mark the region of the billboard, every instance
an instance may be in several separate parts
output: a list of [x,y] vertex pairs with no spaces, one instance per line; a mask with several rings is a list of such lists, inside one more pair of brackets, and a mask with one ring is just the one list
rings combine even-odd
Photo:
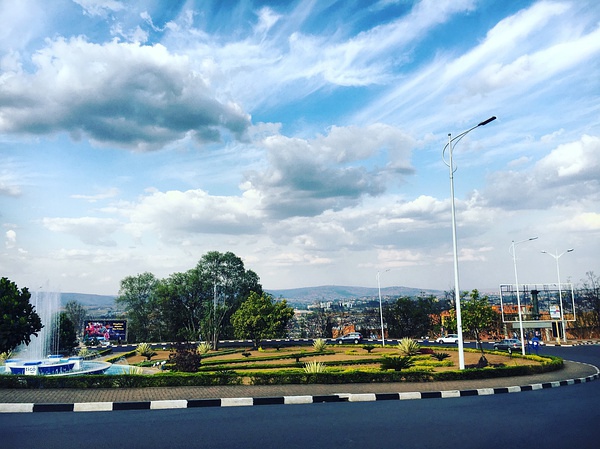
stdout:
[[504,323],[518,321],[519,307],[522,321],[541,322],[560,321],[575,321],[576,317],[573,284],[521,284],[517,287],[513,284],[500,284],[502,318]]
[[99,340],[110,341],[108,340],[119,341],[117,340],[126,341],[127,333],[127,320],[116,320],[106,319],[104,320],[95,320],[86,322],[84,332],[84,338],[89,338],[91,339],[96,338]]

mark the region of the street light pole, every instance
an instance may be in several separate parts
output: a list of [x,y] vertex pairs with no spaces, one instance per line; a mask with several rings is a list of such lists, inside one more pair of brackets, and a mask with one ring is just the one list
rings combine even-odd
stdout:
[[[381,291],[380,282],[380,274],[378,270],[376,277],[377,279],[379,298],[380,312],[381,328],[382,342],[382,346],[385,346],[384,324],[383,320],[382,303]],[[389,271],[389,269],[388,268],[385,272]]]
[[511,252],[513,256],[514,271],[515,275],[516,292],[517,300],[518,314],[520,333],[520,339],[521,343],[522,355],[525,355],[525,350],[524,333],[522,315],[520,299],[519,290],[519,286],[517,273],[516,250],[515,246],[521,243],[529,241],[535,240],[539,237],[535,237],[527,239],[518,242],[512,241],[511,248]]
[[559,258],[566,253],[574,251],[575,249],[571,248],[558,255],[558,253],[552,254],[546,251],[541,252],[551,256],[555,259],[556,263],[558,281],[559,297],[560,312],[561,320],[563,335],[563,342],[567,342],[566,335],[566,328],[565,324],[563,308],[562,293],[560,279],[559,262]]
[[[454,173],[458,168],[454,166],[453,157],[453,142],[456,142],[455,145],[467,134],[477,128],[485,125],[495,120],[495,115],[488,119],[459,134],[454,139],[450,133],[448,135],[448,142],[444,148],[442,154],[442,159],[449,169],[451,200],[452,231],[453,245],[454,273],[455,299],[458,341],[459,359],[459,369],[463,370],[465,368],[464,355],[464,346],[463,339],[459,284],[458,255],[457,246],[456,223],[454,183]],[[447,162],[445,158],[446,149],[448,149],[449,160]]]

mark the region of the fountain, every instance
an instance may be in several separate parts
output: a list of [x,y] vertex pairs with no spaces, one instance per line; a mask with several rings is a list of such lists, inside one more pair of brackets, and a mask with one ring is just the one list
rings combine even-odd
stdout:
[[66,357],[51,354],[58,352],[60,298],[60,294],[51,292],[35,292],[32,296],[31,301],[44,326],[37,336],[33,336],[29,345],[22,345],[18,348],[18,352],[24,355],[24,359],[16,358],[6,360],[4,372],[11,374],[30,375],[65,375],[88,374],[101,374],[110,368],[111,364],[107,362],[91,361],[84,361],[82,357]]

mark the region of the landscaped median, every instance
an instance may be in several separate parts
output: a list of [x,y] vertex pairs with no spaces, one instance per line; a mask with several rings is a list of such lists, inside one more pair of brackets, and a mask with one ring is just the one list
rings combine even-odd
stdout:
[[458,350],[453,347],[418,348],[414,354],[406,355],[398,345],[391,346],[329,345],[319,349],[302,347],[274,348],[255,351],[245,349],[214,351],[204,354],[198,372],[189,373],[168,370],[176,368],[169,363],[170,351],[160,351],[149,361],[134,352],[118,355],[132,365],[152,366],[164,359],[167,370],[156,370],[156,374],[90,375],[57,377],[0,375],[0,388],[124,388],[183,386],[305,384],[315,383],[330,384],[386,382],[427,382],[492,378],[528,375],[558,370],[563,367],[563,360],[557,357],[529,355],[525,356],[496,351],[485,352],[489,367],[475,368],[481,355],[479,350],[464,349],[465,362],[468,369],[458,370]]

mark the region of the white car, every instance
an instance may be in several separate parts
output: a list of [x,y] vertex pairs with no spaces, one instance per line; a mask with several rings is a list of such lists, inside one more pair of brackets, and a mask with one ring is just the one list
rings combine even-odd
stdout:
[[448,334],[447,336],[443,337],[439,337],[436,341],[437,343],[444,344],[458,344],[459,339],[457,334]]

